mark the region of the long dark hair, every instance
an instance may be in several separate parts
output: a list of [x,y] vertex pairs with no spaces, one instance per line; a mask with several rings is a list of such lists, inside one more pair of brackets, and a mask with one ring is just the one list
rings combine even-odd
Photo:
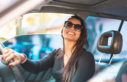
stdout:
[[[62,78],[62,82],[71,82],[72,78],[73,77],[75,73],[77,68],[75,67],[78,65],[76,65],[81,54],[83,50],[83,48],[85,45],[88,46],[87,37],[87,30],[86,25],[83,19],[80,17],[76,15],[72,16],[67,20],[72,19],[76,19],[80,21],[82,26],[81,33],[79,38],[73,48],[74,48],[74,52],[73,50],[72,55],[70,58],[68,62],[64,68]],[[63,47],[63,53],[65,49],[64,50],[64,45]],[[64,42],[62,43],[64,44]]]

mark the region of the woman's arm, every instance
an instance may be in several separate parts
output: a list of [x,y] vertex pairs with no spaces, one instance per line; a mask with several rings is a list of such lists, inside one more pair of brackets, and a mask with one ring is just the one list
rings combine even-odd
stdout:
[[87,53],[81,55],[81,56],[78,63],[77,68],[77,69],[74,76],[73,77],[71,82],[86,82],[91,76],[92,78],[93,73],[94,75],[95,69],[95,63],[93,55],[91,53],[87,52]]
[[34,73],[38,73],[51,67],[53,67],[55,56],[57,50],[55,50],[51,53],[45,58],[38,61],[34,61],[27,59],[27,61],[25,63],[21,64],[23,68],[24,68],[28,71]]
[[[42,60],[41,60],[34,62],[30,60],[28,60],[26,56],[24,55],[26,54],[22,54],[17,52],[12,49],[8,48],[4,48],[2,51],[2,55],[3,53],[2,58],[8,65],[9,66],[15,66],[19,64],[20,64],[27,70],[33,73],[37,73],[41,71],[42,70],[48,69],[49,68],[53,66],[54,62],[55,55],[54,57],[55,53],[56,54],[58,50],[54,50],[53,52],[49,54],[49,56]],[[8,62],[11,60],[13,60],[13,62]]]

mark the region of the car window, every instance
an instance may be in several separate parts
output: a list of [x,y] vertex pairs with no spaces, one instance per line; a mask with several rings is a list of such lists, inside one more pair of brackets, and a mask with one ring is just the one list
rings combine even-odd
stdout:
[[1,30],[2,35],[0,36],[3,41],[5,46],[11,48],[12,48],[17,51],[21,53],[25,53],[29,59],[36,60],[38,60],[47,56],[47,54],[48,54],[55,49],[62,48],[62,41],[61,34],[61,30],[63,27],[64,21],[68,19],[71,15],[71,14],[52,13],[28,13],[30,14],[26,14],[19,18],[16,18],[18,19],[12,21],[8,24],[2,27]]
[[[102,54],[106,54],[104,53],[103,53],[97,50],[97,42],[102,33],[107,32],[105,31],[113,30],[118,31],[121,21],[122,20],[113,19],[98,17],[89,16],[86,21],[87,21],[88,35],[89,35],[88,39],[89,45],[90,43],[90,48],[89,48],[94,55],[96,60],[96,61],[100,61],[99,60]],[[127,48],[125,43],[127,42],[126,39],[127,41],[126,36],[127,35],[126,31],[127,27],[126,29],[127,22],[125,20],[124,23],[122,27],[122,29],[120,33],[122,34],[123,40],[123,45],[122,49],[120,53],[115,55],[113,58],[113,62],[114,61],[126,60],[127,58],[127,54],[126,56],[127,52]],[[102,60],[105,61],[109,61],[110,55],[111,54],[107,54],[103,56]],[[107,45],[110,45],[111,41],[110,37],[109,39],[109,44]]]
[[36,60],[42,59],[46,57],[49,53],[55,49],[62,48],[62,45],[59,44],[62,44],[62,39],[60,35],[54,34],[35,34],[33,35],[26,35],[16,36],[16,37],[4,42],[4,44],[5,46],[13,49],[20,53],[22,53],[26,54],[29,59]]
[[19,17],[16,19],[8,23],[0,28],[0,33],[1,33],[0,37],[1,41],[4,40],[6,40],[12,38],[16,36],[22,35],[33,34],[60,34],[61,32],[61,28],[63,27],[64,21],[68,19],[68,17],[69,17],[73,14],[69,14],[55,13],[28,13],[30,14],[21,15],[23,16]]
[[[5,44],[7,46],[13,48],[13,46],[21,42],[20,47],[22,44],[28,46],[32,46],[29,48],[31,48],[28,52],[33,52],[31,51],[37,50],[36,54],[37,53],[39,53],[40,48],[43,46],[43,48],[46,47],[45,52],[49,52],[48,53],[57,48],[62,47],[62,39],[57,40],[59,36],[60,39],[61,35],[61,30],[65,21],[71,16],[73,15],[71,14],[53,13],[28,13],[30,14],[26,14],[21,17],[14,20],[4,26],[0,28],[0,33],[1,33],[0,37],[1,41],[7,40]],[[87,39],[88,39],[89,46],[88,50],[93,53],[96,61],[99,61],[99,59],[103,53],[99,52],[97,49],[97,42],[101,34],[107,31],[112,30],[118,30],[121,20],[105,18],[100,17],[88,16],[86,20],[85,19],[87,25],[88,35]],[[126,59],[127,56],[125,55],[126,53],[126,48],[125,44],[126,40],[126,21],[125,21],[121,31],[121,33],[123,37],[123,47],[121,53],[114,56],[113,61],[117,60],[119,60],[117,61]],[[104,55],[103,60],[104,61],[108,61],[110,56],[110,54],[106,55]],[[42,58],[43,57],[32,58],[30,55],[29,58],[37,60],[36,59]],[[38,45],[41,44],[41,46],[39,46],[34,49],[33,45]],[[18,50],[16,51],[21,51],[21,50],[16,47],[14,48]],[[10,43],[9,45],[9,41],[13,43],[12,46]],[[51,44],[47,46],[44,46],[46,44]],[[42,43],[43,41],[45,42],[47,41],[47,43]],[[25,53],[28,54],[26,51]],[[49,50],[49,51],[47,50],[48,48]],[[44,38],[46,39],[41,39]],[[26,48],[25,46],[24,49]],[[48,39],[48,41],[46,40]],[[56,43],[56,39],[57,41]],[[8,41],[8,44],[7,42]],[[50,48],[52,49],[49,49]],[[43,53],[43,50],[42,51]]]

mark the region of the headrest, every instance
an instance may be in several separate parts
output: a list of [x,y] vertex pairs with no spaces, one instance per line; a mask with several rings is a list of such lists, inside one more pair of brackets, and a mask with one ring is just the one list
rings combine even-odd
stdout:
[[[104,33],[103,33],[99,39],[98,44],[97,42],[97,46],[98,50],[104,53],[116,54],[120,53],[120,52],[122,48],[123,41],[122,38],[122,34],[121,36],[120,32],[112,30]],[[110,45],[109,42],[109,37],[110,39]]]

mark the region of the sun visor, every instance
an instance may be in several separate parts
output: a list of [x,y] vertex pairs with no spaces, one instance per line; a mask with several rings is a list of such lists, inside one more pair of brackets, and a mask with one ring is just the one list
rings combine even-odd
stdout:
[[120,32],[112,30],[110,31],[108,31],[102,34],[99,39],[97,45],[98,50],[104,53],[116,54],[120,53],[120,52],[122,48],[123,41],[122,36],[120,33]]

